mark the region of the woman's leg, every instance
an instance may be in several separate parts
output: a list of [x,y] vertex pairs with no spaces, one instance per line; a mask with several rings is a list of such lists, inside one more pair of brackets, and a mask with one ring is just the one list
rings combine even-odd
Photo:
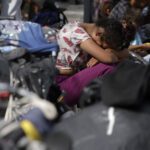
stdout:
[[2,5],[1,16],[8,17],[10,16],[15,17],[16,20],[21,20],[21,8],[22,0],[2,0]]
[[82,91],[85,86],[89,84],[92,80],[98,77],[100,77],[106,74],[111,72],[114,69],[115,65],[110,65],[99,63],[101,64],[97,64],[97,65],[90,68],[87,68],[77,73],[71,77],[65,80],[59,84],[60,88],[66,92],[65,99],[64,99],[67,104],[71,106],[77,103],[80,97]]

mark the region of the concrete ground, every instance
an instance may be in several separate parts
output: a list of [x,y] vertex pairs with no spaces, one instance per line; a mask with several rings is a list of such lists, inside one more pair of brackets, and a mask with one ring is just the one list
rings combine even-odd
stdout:
[[83,20],[84,8],[83,4],[72,4],[65,2],[56,2],[56,5],[59,7],[67,9],[64,11],[65,16],[66,15],[68,19],[68,21],[77,20],[82,22]]

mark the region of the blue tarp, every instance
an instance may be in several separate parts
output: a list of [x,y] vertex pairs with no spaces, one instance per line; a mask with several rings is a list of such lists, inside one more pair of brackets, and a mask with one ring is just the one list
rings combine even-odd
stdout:
[[1,20],[0,23],[0,29],[1,33],[0,36],[0,40],[5,40],[8,44],[8,45],[10,44],[18,47],[22,47],[28,49],[26,50],[32,53],[33,52],[41,52],[56,51],[58,50],[58,46],[57,41],[55,43],[54,41],[50,43],[44,38],[44,34],[43,33],[42,28],[39,24],[27,21],[23,21],[7,20]]

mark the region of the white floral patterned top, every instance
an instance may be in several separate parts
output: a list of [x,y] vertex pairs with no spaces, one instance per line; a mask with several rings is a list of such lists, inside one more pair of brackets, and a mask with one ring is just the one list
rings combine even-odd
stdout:
[[67,24],[61,29],[57,35],[57,39],[60,50],[58,54],[56,62],[56,66],[61,68],[62,69],[69,69],[73,67],[78,67],[84,63],[86,60],[87,62],[87,55],[83,50],[79,48],[79,44],[83,41],[87,40],[87,39],[91,38],[89,34],[81,27],[80,26],[80,22],[78,22],[74,21]]

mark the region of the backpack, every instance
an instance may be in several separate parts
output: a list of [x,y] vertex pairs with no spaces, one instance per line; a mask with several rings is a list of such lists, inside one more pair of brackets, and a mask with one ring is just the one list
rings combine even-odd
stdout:
[[110,106],[125,108],[138,108],[142,106],[149,98],[150,97],[149,93],[150,79],[150,66],[138,63],[131,60],[125,60],[119,64],[113,72],[107,75],[103,76],[103,78],[98,78],[93,81],[84,89],[81,97],[79,102],[81,107],[85,107],[90,105],[99,101],[102,101],[105,105]]
[[10,67],[12,71],[17,84],[16,87],[22,87],[37,94],[40,97],[49,101],[50,101],[56,106],[59,116],[63,115],[66,112],[70,110],[70,106],[69,108],[63,101],[59,101],[64,95],[63,91],[60,89],[59,85],[55,82],[55,78],[59,73],[58,69],[55,66],[55,58],[48,53],[49,54],[39,53],[35,53],[29,54],[27,53],[26,55],[10,62]]
[[45,1],[43,5],[43,8],[31,21],[38,23],[42,26],[48,26],[58,28],[58,29],[62,27],[62,26],[68,22],[66,15],[63,13],[63,9],[56,7],[55,3],[54,2],[46,1]]
[[42,98],[46,99],[50,98],[49,93],[50,88],[52,85],[56,88],[54,89],[59,91],[58,94],[60,94],[60,91],[58,87],[57,88],[54,86],[57,86],[54,81],[54,77],[58,74],[58,70],[55,67],[54,61],[51,55],[44,53],[46,54],[39,53],[29,54],[31,53],[26,53],[25,55],[19,58],[9,61],[11,72],[12,70],[14,80],[15,80],[16,85],[14,86],[18,87],[22,87],[26,89],[30,90],[34,92],[39,96]]
[[150,110],[149,112],[150,105],[147,105],[147,108],[143,108],[142,110],[137,111],[133,111],[125,109],[121,109],[112,107],[108,107],[105,105],[103,105],[100,103],[95,104],[95,105],[85,108],[80,111],[74,116],[67,119],[62,120],[61,122],[55,125],[55,130],[58,132],[62,131],[71,137],[73,145],[73,150],[149,150],[150,148],[150,142],[149,140],[150,136],[150,132],[149,128],[150,124]]

